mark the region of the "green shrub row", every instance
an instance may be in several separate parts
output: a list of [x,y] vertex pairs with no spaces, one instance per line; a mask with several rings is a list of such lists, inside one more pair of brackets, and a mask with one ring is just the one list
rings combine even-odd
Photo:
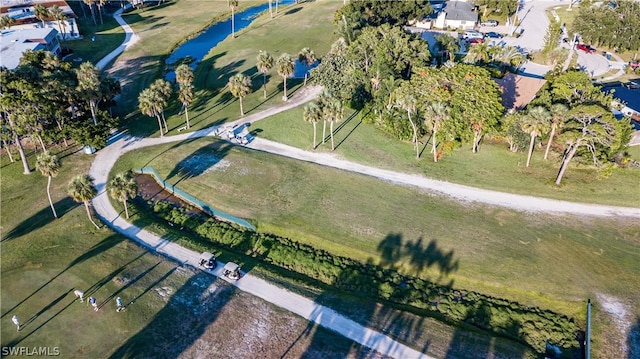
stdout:
[[570,351],[577,351],[578,343],[576,339],[580,329],[575,320],[564,315],[535,307],[524,306],[519,303],[474,292],[443,286],[420,278],[408,276],[376,265],[338,256],[289,239],[266,233],[257,233],[231,223],[220,221],[213,218],[195,216],[183,208],[179,208],[167,202],[148,203],[157,216],[173,224],[195,233],[205,240],[257,258],[263,261],[304,275],[341,290],[390,302],[419,308],[437,317],[443,317],[454,323],[465,323],[525,343],[539,352],[544,352],[546,340]]

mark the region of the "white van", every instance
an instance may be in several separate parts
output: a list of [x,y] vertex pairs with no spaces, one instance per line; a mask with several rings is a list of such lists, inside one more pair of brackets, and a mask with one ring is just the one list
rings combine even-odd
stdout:
[[484,35],[481,33],[477,31],[473,30],[468,30],[470,31],[466,31],[462,36],[463,39],[469,39],[480,38],[484,38]]

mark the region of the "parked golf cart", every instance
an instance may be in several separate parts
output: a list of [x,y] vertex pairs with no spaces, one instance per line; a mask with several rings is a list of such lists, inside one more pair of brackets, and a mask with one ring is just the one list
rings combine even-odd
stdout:
[[212,253],[208,252],[203,252],[200,256],[199,265],[207,269],[212,269],[216,268],[217,264],[215,257]]
[[223,275],[230,279],[235,280],[236,280],[240,279],[242,275],[238,264],[231,262],[227,262],[223,268]]

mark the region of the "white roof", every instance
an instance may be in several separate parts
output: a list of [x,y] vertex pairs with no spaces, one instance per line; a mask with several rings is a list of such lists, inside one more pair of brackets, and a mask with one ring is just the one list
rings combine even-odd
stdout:
[[49,36],[51,32],[55,32],[53,36],[57,35],[57,30],[50,28],[36,28],[32,29],[18,29],[2,30],[0,33],[0,66],[3,66],[9,69],[13,69],[17,67],[24,51],[31,50],[46,49],[45,45],[39,42],[29,40],[38,39],[45,39]]

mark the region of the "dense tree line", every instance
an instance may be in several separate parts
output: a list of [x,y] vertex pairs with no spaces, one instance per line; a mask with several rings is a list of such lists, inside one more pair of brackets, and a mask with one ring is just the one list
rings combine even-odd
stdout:
[[640,47],[640,36],[637,35],[640,28],[640,2],[634,1],[607,1],[603,2],[587,1],[583,1],[580,5],[578,14],[575,20],[573,30],[581,36],[583,41],[615,49],[622,51],[627,50],[637,51]]
[[26,138],[30,139],[36,148],[40,146],[44,152],[50,144],[62,142],[66,145],[70,139],[81,145],[100,147],[105,144],[107,134],[117,123],[116,119],[111,117],[107,110],[114,105],[114,97],[120,93],[120,85],[118,81],[101,73],[95,66],[89,63],[83,63],[78,69],[73,69],[70,64],[45,51],[26,51],[17,67],[13,71],[0,67],[0,114],[2,138],[9,152],[14,145],[19,153],[23,163],[25,173],[31,173],[21,141]]

